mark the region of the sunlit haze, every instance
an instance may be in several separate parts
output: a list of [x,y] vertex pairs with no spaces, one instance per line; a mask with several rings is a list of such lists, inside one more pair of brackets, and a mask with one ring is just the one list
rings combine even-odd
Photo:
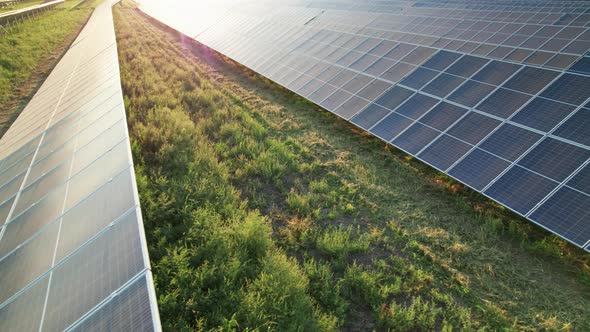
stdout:
[[[232,8],[233,6],[243,1],[239,0],[226,0],[204,1],[180,0],[161,1],[159,0],[139,0],[141,10],[149,13],[163,22],[175,22],[175,28],[189,36],[194,37],[221,19],[226,11]],[[190,11],[191,15],[179,15],[179,13],[185,13]],[[185,19],[190,16],[190,20]]]

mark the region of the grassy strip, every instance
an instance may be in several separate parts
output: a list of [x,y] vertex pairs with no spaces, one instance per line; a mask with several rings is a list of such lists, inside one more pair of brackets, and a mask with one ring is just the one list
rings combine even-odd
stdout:
[[21,2],[8,6],[1,8],[0,9],[0,13],[2,13],[6,12],[20,9],[39,4],[43,2],[42,0],[32,0],[34,1],[29,1]]
[[0,35],[0,118],[1,134],[5,131],[23,108],[30,97],[59,60],[64,52],[75,38],[100,0],[91,1],[75,8],[80,0],[68,0],[63,4],[48,12],[22,22],[10,28],[8,32]]
[[590,291],[588,257],[584,253],[519,218],[342,121],[272,83],[142,16],[128,1],[114,10],[123,84],[139,188],[163,326],[170,330],[385,330],[590,330]]

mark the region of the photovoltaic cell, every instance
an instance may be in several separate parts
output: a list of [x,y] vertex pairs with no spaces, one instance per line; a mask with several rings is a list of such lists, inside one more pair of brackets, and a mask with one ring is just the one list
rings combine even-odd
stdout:
[[436,129],[440,131],[444,131],[466,113],[466,110],[462,108],[446,102],[441,102],[427,113],[423,117],[419,119],[420,122]]
[[399,134],[413,123],[412,120],[395,113],[392,113],[387,116],[380,122],[375,125],[370,131],[374,134],[388,141],[392,139]]
[[487,113],[503,118],[508,118],[527,102],[531,97],[528,95],[514,91],[502,88],[500,88],[493,93],[486,99],[476,107],[478,109]]
[[556,135],[570,140],[590,147],[590,109],[586,108],[581,108],[555,131],[554,134]]
[[558,76],[558,72],[532,67],[525,67],[517,73],[503,85],[503,87],[531,94],[535,94],[538,92]]
[[571,180],[567,182],[567,185],[573,188],[583,192],[590,195],[590,166],[587,165],[577,173]]
[[461,54],[452,52],[444,51],[439,51],[427,61],[423,65],[424,67],[440,71],[444,70],[453,63],[459,58],[461,57]]
[[419,67],[410,74],[400,82],[403,85],[416,89],[420,89],[429,82],[435,77],[439,74],[439,72],[423,67]]
[[453,164],[466,153],[468,152],[471,146],[447,135],[443,135],[435,141],[424,150],[419,156],[419,157],[439,169],[444,171]]
[[390,110],[394,110],[395,109],[408,98],[413,95],[413,91],[397,86],[395,86],[386,92],[380,97],[375,101],[375,103],[384,107]]
[[586,161],[590,156],[590,151],[552,138],[546,138],[523,158],[518,164],[531,170],[560,182],[564,180]]
[[558,102],[543,98],[535,98],[514,116],[511,120],[517,123],[539,130],[547,132],[553,128],[572,112],[575,108],[574,106]]
[[155,330],[154,326],[149,323],[151,316],[150,300],[148,287],[150,282],[145,276],[135,281],[121,293],[116,295],[105,304],[72,329],[71,331],[128,331],[147,332]]
[[475,149],[465,157],[455,166],[449,171],[449,174],[477,190],[482,190],[487,185],[510,165],[510,163],[484,151],[479,149]]
[[438,76],[422,89],[422,91],[431,94],[435,95],[442,98],[446,97],[451,92],[462,83],[464,82],[464,79],[462,78],[444,73],[443,73]]
[[420,93],[415,93],[412,97],[408,99],[395,110],[396,112],[405,116],[413,119],[417,119],[427,112],[435,105],[440,102],[439,100]]
[[588,97],[590,97],[590,77],[582,76],[566,73],[559,78],[544,91],[541,96],[551,99],[575,105],[579,105],[585,102]]
[[[141,6],[142,10],[200,42],[304,96],[411,154],[421,153],[423,159],[519,213],[550,200],[554,193],[545,189],[558,185],[558,180],[570,177],[590,148],[586,108],[581,108],[590,96],[590,62],[586,54],[590,48],[588,5],[581,2],[548,1],[534,6],[526,2],[468,1],[408,2],[401,8],[397,2],[339,0],[331,2],[273,3],[271,9],[267,3],[254,0],[228,1],[228,10],[218,12],[219,21],[211,25],[195,21],[193,12],[207,13],[212,9],[204,5],[176,0],[167,3],[168,10],[162,11],[156,0],[143,0]],[[548,229],[566,238],[572,237],[572,233],[547,222]],[[564,151],[556,150],[545,143],[548,138],[565,144]],[[589,251],[590,247],[577,240],[573,242]],[[31,149],[24,149],[18,154],[25,156]],[[533,213],[528,218],[540,224]],[[330,83],[318,85],[313,79]],[[13,193],[7,193],[4,199],[11,199]],[[559,159],[544,155],[554,153]],[[441,112],[448,109],[462,112]],[[558,208],[550,205],[547,211]]]
[[567,239],[581,246],[585,244],[590,236],[590,226],[587,221],[590,216],[590,209],[586,208],[590,205],[590,196],[581,193],[567,187],[562,187],[533,213],[531,217],[539,223],[549,229],[554,230]]
[[473,107],[479,103],[483,99],[491,93],[495,88],[494,86],[482,83],[472,80],[468,80],[460,87],[447,98],[450,100],[456,102],[469,107]]
[[480,148],[497,155],[510,161],[514,161],[518,158],[531,147],[542,138],[542,135],[510,124],[504,124],[496,131],[480,144]]
[[517,212],[524,215],[528,213],[531,209],[552,191],[559,184],[518,166],[514,166],[490,186],[485,192],[488,195],[502,203],[507,202],[511,202],[510,207]]
[[415,123],[393,141],[395,145],[412,154],[416,154],[420,151],[441,133],[420,123]]
[[473,76],[473,79],[482,82],[497,86],[501,84],[521,68],[522,66],[510,63],[497,61],[491,61],[483,68],[479,72]]
[[484,66],[488,61],[484,58],[466,55],[465,55],[448,68],[445,72],[451,74],[463,77],[468,78]]
[[365,129],[368,129],[392,111],[387,109],[376,104],[372,104],[364,110],[353,118],[352,121],[354,123]]
[[497,120],[475,112],[469,112],[467,115],[449,129],[448,134],[460,139],[471,144],[477,144],[497,127],[502,123]]

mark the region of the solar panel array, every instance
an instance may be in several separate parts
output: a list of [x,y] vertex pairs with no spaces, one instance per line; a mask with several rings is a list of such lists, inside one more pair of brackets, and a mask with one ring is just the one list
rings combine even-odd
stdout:
[[32,331],[91,330],[148,331],[160,329],[157,309],[134,175],[119,73],[119,66],[111,6],[107,1],[97,8],[81,33],[0,142],[0,331]]
[[216,7],[179,1],[167,2],[164,9],[153,0],[143,0],[141,9],[156,18],[293,91],[449,175],[543,227],[581,247],[590,250],[590,57],[590,3],[583,1],[356,1],[346,0],[324,1],[272,1],[260,0],[226,1]]

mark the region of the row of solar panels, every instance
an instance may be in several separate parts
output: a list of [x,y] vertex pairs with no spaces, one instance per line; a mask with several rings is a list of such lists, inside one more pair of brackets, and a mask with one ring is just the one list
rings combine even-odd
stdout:
[[[510,11],[512,7],[496,2],[480,2],[486,6],[474,9],[470,1],[420,3],[405,1],[366,1],[360,6],[348,1],[289,1],[279,3],[264,1],[227,1],[225,9],[209,13],[207,6],[175,2],[163,10],[152,0],[143,0],[142,9],[156,18],[293,91],[455,178],[580,247],[590,250],[590,95],[590,76],[588,52],[590,48],[590,16],[590,4],[578,2],[521,2],[528,5],[543,4],[543,10],[532,13]],[[191,18],[195,12],[215,18],[207,26]],[[367,8],[381,8],[388,5],[389,13],[380,13]]]
[[0,26],[4,26],[11,22],[17,21],[21,19],[37,13],[54,7],[64,2],[66,0],[54,0],[16,10],[10,11],[4,13],[0,13]]
[[142,331],[159,330],[160,326],[135,180],[121,87],[115,34],[110,2],[106,1],[96,9],[84,29],[0,142],[0,331],[59,331],[64,330],[95,331]]

